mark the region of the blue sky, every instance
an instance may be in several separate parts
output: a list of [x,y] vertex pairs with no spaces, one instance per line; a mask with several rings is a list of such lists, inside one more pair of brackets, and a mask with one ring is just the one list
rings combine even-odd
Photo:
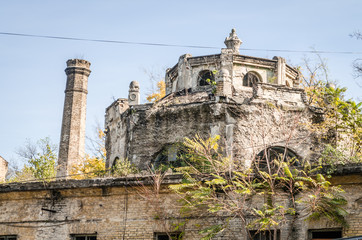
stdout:
[[[351,38],[349,34],[357,30],[362,30],[362,1],[358,0],[250,1],[226,1],[198,0],[168,1],[64,0],[43,1],[37,0],[0,0],[0,32],[6,32],[127,41],[209,46],[217,47],[220,49],[208,49],[112,44],[8,36],[0,35],[0,155],[12,162],[19,162],[15,152],[28,139],[35,141],[41,138],[50,137],[55,144],[59,142],[66,76],[64,72],[66,60],[72,58],[83,58],[92,62],[88,91],[87,134],[91,135],[97,122],[103,124],[105,108],[116,98],[127,97],[129,83],[134,80],[139,81],[144,99],[151,86],[146,70],[163,74],[163,70],[174,65],[182,54],[189,53],[194,56],[218,53],[224,46],[223,41],[233,27],[243,42],[241,48],[258,49],[316,50],[362,52],[362,41]],[[357,85],[358,80],[354,79],[352,65],[354,59],[361,58],[361,55],[321,54],[327,61],[331,79],[348,88],[348,97],[360,98],[362,88]],[[304,57],[314,58],[314,54],[300,53],[242,50],[240,54],[271,58],[276,55],[284,57],[290,64],[299,65]]]

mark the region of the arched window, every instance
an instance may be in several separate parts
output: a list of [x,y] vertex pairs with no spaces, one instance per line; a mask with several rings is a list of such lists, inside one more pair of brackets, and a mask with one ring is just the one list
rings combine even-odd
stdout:
[[260,76],[257,73],[253,72],[249,72],[244,76],[243,81],[243,86],[249,87],[253,87],[254,84],[258,82],[261,82]]
[[274,161],[277,160],[279,161],[290,162],[290,164],[294,166],[298,166],[299,164],[298,157],[296,153],[289,149],[285,147],[281,146],[273,146],[266,149],[265,149],[258,154],[256,158],[256,164],[262,169],[267,167],[268,162],[271,168],[275,167]]
[[198,78],[198,85],[201,86],[206,86],[211,84],[209,83],[215,81],[214,75],[212,71],[208,70],[204,70],[200,72]]
[[151,161],[152,168],[157,169],[161,167],[169,168],[169,167],[173,168],[174,167],[179,167],[183,166],[183,163],[182,158],[185,154],[185,151],[184,151],[181,143],[176,143],[174,144],[169,144],[163,147],[155,156],[152,162]]
[[112,164],[112,168],[113,168],[118,164],[119,158],[120,157],[115,157],[115,158]]

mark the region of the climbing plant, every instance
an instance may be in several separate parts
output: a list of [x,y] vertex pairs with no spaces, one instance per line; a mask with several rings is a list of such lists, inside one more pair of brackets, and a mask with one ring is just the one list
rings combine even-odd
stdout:
[[57,160],[56,151],[56,146],[52,144],[49,138],[43,138],[35,143],[28,140],[24,146],[17,150],[17,154],[25,161],[23,168],[19,170],[14,169],[9,181],[25,181],[39,179],[49,180],[55,177],[56,173],[56,164]]
[[[185,180],[180,184],[170,185],[171,190],[178,194],[182,207],[181,211],[185,218],[198,217],[209,217],[220,218],[224,220],[206,227],[201,227],[200,232],[203,236],[202,239],[210,239],[229,228],[230,221],[239,221],[246,235],[251,235],[251,230],[258,229],[252,233],[257,234],[261,231],[270,231],[288,225],[289,229],[294,229],[297,219],[312,220],[324,218],[346,225],[345,217],[347,213],[343,208],[347,200],[342,196],[343,191],[340,187],[331,185],[329,181],[319,172],[319,167],[312,167],[307,161],[296,167],[294,163],[297,159],[288,159],[281,155],[274,159],[270,159],[260,168],[256,161],[250,168],[242,168],[235,165],[229,158],[224,156],[223,152],[218,143],[219,136],[211,137],[205,140],[198,136],[192,139],[186,138],[184,143],[187,148],[188,158],[188,166],[178,168],[177,171],[183,174]],[[293,239],[292,230],[290,230],[288,239]]]

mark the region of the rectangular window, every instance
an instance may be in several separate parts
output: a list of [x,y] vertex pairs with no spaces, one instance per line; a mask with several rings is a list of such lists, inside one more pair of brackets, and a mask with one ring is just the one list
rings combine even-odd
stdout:
[[95,235],[72,235],[72,240],[97,240],[97,236]]
[[[275,232],[274,230],[268,231],[254,231],[256,230],[248,232],[250,233],[249,240],[274,240],[274,236]],[[280,230],[277,230],[277,234],[276,239],[278,240],[282,239],[280,237]]]
[[309,233],[309,239],[314,240],[326,240],[340,238],[342,237],[342,230],[340,229],[323,229],[319,230],[310,230]]
[[182,238],[181,233],[155,233],[154,236],[155,236],[154,239],[157,240],[181,240]]
[[10,235],[6,236],[0,236],[0,240],[16,240],[17,239],[16,235]]

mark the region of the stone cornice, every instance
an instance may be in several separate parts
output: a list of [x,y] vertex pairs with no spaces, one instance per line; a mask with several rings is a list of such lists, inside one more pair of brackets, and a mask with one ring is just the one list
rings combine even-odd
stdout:
[[88,77],[90,75],[91,71],[92,70],[82,67],[67,67],[65,70],[65,71],[67,75],[72,74],[80,74],[84,75]]

